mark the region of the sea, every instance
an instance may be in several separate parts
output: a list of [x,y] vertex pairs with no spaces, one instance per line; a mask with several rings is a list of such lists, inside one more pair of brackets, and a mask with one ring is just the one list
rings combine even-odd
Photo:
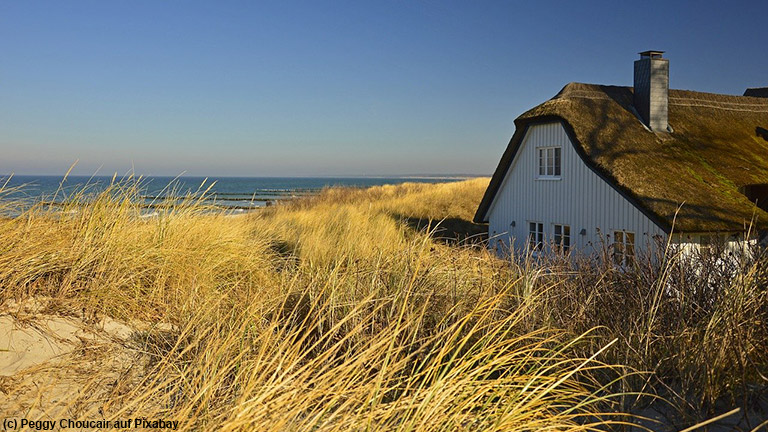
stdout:
[[[138,178],[139,192],[136,197],[146,209],[152,209],[172,197],[181,197],[189,195],[197,197],[205,204],[214,207],[237,212],[243,212],[270,205],[279,201],[315,194],[328,187],[367,187],[408,182],[433,183],[459,181],[470,177],[464,176],[417,176],[395,177],[195,177],[191,176],[171,177],[154,176]],[[0,201],[10,201],[28,206],[41,202],[56,206],[76,196],[85,197],[93,196],[102,191],[113,182],[113,177],[69,176],[65,178],[61,176],[41,176],[16,175],[0,177]],[[137,179],[118,179],[125,184],[135,184]]]

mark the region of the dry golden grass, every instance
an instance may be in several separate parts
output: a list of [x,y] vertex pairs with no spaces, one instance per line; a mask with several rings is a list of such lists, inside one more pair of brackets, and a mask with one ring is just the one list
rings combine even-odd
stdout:
[[[469,217],[487,179],[452,184],[387,186],[365,190],[326,190],[319,197],[236,218],[211,211],[189,196],[155,217],[141,218],[136,185],[122,183],[94,197],[77,197],[55,212],[39,205],[16,218],[3,220],[0,235],[0,300],[5,305],[44,300],[48,311],[82,317],[85,322],[98,322],[105,314],[143,328],[122,346],[133,360],[106,371],[92,367],[111,352],[80,349],[59,360],[54,367],[81,378],[61,388],[61,380],[38,386],[38,393],[67,391],[79,395],[45,406],[46,398],[29,397],[16,405],[17,413],[44,418],[61,411],[76,419],[143,417],[181,420],[183,430],[568,430],[580,430],[605,420],[597,414],[609,408],[610,390],[591,377],[593,369],[611,369],[595,359],[574,355],[581,338],[552,329],[528,330],[524,324],[528,304],[519,297],[511,269],[482,250],[449,247],[404,224],[401,215],[430,219]],[[23,379],[6,382],[4,393],[19,396]]]
[[[576,276],[561,263],[515,263],[495,258],[482,247],[435,240],[441,235],[421,229],[434,221],[455,222],[448,234],[464,239],[478,229],[469,222],[489,179],[435,185],[413,184],[358,189],[328,189],[318,195],[243,216],[230,216],[207,208],[194,197],[183,197],[153,217],[142,217],[137,201],[140,185],[126,180],[97,196],[74,197],[68,205],[52,210],[39,205],[17,217],[0,221],[0,313],[30,321],[11,306],[39,301],[46,316],[69,315],[96,326],[106,316],[126,322],[136,330],[131,338],[97,349],[87,343],[48,366],[59,370],[58,378],[29,390],[34,371],[0,381],[0,392],[19,398],[12,414],[46,418],[62,412],[75,419],[142,417],[180,420],[182,430],[590,430],[629,419],[610,412],[628,409],[619,403],[641,388],[632,367],[609,366],[606,362],[645,368],[640,355],[663,361],[666,355],[657,339],[665,329],[614,326],[607,319],[619,309],[605,310],[610,287],[627,280],[606,269]],[[39,395],[52,392],[72,394],[53,403]],[[109,367],[94,366],[117,356],[122,360]],[[762,346],[762,333],[756,332],[748,342]],[[628,297],[643,305],[648,296]],[[695,334],[693,325],[677,333]]]

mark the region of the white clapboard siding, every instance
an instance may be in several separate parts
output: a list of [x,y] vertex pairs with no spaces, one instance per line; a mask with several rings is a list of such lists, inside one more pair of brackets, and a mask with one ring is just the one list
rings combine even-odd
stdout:
[[[665,236],[665,232],[589,168],[578,155],[561,123],[557,122],[530,126],[514,159],[488,211],[489,231],[492,247],[498,247],[502,243],[507,249],[512,241],[517,252],[523,252],[527,239],[530,221],[543,222],[546,241],[552,241],[553,224],[569,225],[571,229],[571,246],[589,254],[601,245],[601,238],[610,243],[614,229],[635,232],[637,250],[643,250],[658,235]],[[549,180],[537,179],[538,166],[537,147],[561,146],[562,173],[559,180]],[[583,228],[586,235],[579,235]]]

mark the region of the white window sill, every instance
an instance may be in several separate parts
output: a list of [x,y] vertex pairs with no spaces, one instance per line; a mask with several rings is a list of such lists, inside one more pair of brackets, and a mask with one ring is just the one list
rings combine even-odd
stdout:
[[538,177],[534,180],[543,181],[559,181],[563,178],[559,177]]

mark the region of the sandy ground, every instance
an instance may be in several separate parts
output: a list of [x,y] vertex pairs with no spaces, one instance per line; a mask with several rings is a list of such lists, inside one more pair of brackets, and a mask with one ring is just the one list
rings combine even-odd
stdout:
[[106,317],[88,321],[76,316],[67,316],[56,312],[50,301],[39,299],[22,303],[3,304],[0,310],[0,412],[12,415],[24,414],[25,418],[55,418],[64,414],[88,417],[103,412],[114,397],[127,392],[133,377],[138,377],[141,370],[141,357],[131,345],[130,340],[136,332],[136,327]]

